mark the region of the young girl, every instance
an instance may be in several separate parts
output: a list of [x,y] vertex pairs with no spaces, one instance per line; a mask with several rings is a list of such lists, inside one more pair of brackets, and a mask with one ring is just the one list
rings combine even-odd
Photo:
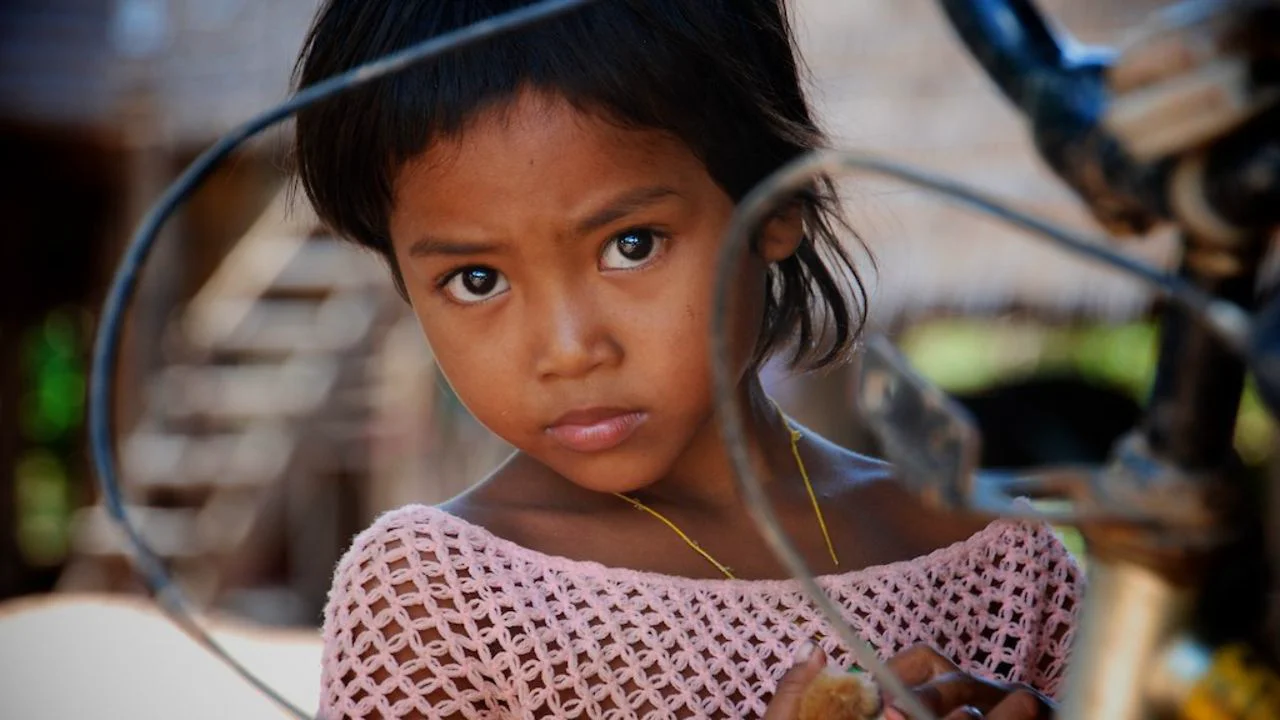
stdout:
[[[337,569],[324,623],[323,715],[330,718],[795,717],[798,693],[827,660],[846,668],[853,658],[768,550],[742,505],[713,415],[708,346],[713,268],[735,202],[768,173],[821,142],[800,87],[792,38],[781,0],[604,0],[579,11],[448,56],[299,115],[296,152],[302,183],[322,217],[344,235],[384,256],[456,394],[480,421],[519,450],[473,490],[439,507],[409,506],[386,514],[359,536]],[[825,367],[842,360],[857,334],[865,298],[834,230],[840,226],[830,189],[821,184],[796,197],[761,226],[735,291],[735,359],[753,454],[784,524],[852,623],[940,716],[1037,717],[1061,681],[1080,585],[1078,569],[1048,528],[1000,521],[985,527],[929,509],[894,483],[891,468],[833,445],[787,419],[763,391],[757,372],[765,360],[784,351],[795,368]],[[328,0],[320,11],[297,66],[304,86],[393,50],[522,4],[515,0]]]

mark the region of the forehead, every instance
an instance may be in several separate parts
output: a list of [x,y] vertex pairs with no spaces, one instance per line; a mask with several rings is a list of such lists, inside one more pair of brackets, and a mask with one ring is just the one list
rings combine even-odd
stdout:
[[393,236],[418,220],[446,220],[511,214],[519,210],[552,214],[591,204],[594,200],[637,185],[662,184],[693,195],[712,181],[699,159],[675,136],[658,130],[625,128],[602,114],[580,111],[559,97],[524,92],[510,102],[478,115],[459,135],[437,141],[427,151],[405,164],[396,177],[391,222]]

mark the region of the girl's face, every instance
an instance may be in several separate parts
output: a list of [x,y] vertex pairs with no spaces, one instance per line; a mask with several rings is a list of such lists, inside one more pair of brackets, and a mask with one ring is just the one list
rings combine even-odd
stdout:
[[[412,304],[445,377],[474,416],[503,439],[579,485],[599,491],[629,492],[662,479],[692,453],[705,453],[714,442],[708,335],[715,263],[734,204],[683,143],[661,132],[625,129],[551,96],[526,93],[501,108],[481,115],[456,139],[439,142],[403,168],[397,177],[389,230]],[[755,254],[743,264],[737,288],[734,343],[739,368],[745,372],[760,327],[767,264],[789,255],[801,239],[799,220],[769,222]]]

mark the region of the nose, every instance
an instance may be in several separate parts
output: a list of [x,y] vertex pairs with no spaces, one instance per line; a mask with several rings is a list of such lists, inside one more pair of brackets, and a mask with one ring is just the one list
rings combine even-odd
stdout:
[[621,356],[621,348],[613,337],[604,313],[596,301],[579,293],[562,295],[545,303],[535,311],[531,322],[537,326],[536,336],[538,344],[535,363],[535,370],[540,379],[570,379],[584,377],[600,368],[616,364]]

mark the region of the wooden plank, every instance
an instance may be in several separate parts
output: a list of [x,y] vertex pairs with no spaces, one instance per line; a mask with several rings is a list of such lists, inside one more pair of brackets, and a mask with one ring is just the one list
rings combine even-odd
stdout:
[[268,486],[278,481],[288,467],[296,448],[297,440],[284,423],[261,422],[243,431],[200,436],[154,431],[137,432],[127,440],[122,455],[125,481],[131,489],[140,493],[186,493],[202,495],[220,491],[244,492]]
[[[197,511],[190,509],[171,509],[131,506],[125,510],[148,545],[163,559],[193,559],[203,556],[208,551],[196,534]],[[123,532],[108,514],[105,507],[99,505],[85,508],[77,512],[72,521],[74,552],[79,556],[105,558],[130,556],[131,552]]]
[[297,418],[319,412],[336,384],[339,370],[338,361],[326,356],[294,358],[283,364],[219,366],[176,366],[164,370],[156,390],[155,401],[164,419],[180,421],[203,417],[222,423],[246,424],[262,420]]
[[207,336],[203,339],[212,343],[201,351],[216,353],[222,357],[235,356],[247,359],[281,358],[296,354],[345,353],[364,339],[371,328],[378,312],[379,298],[369,293],[342,293],[319,301],[295,299],[266,299],[255,302],[242,312],[238,301],[228,301],[237,305],[234,311],[241,313],[240,321],[220,337]]
[[295,204],[286,189],[280,191],[261,216],[234,247],[207,282],[188,304],[182,323],[185,336],[198,346],[209,346],[238,324],[251,309],[253,302],[259,298],[301,249],[319,224],[309,204]]

